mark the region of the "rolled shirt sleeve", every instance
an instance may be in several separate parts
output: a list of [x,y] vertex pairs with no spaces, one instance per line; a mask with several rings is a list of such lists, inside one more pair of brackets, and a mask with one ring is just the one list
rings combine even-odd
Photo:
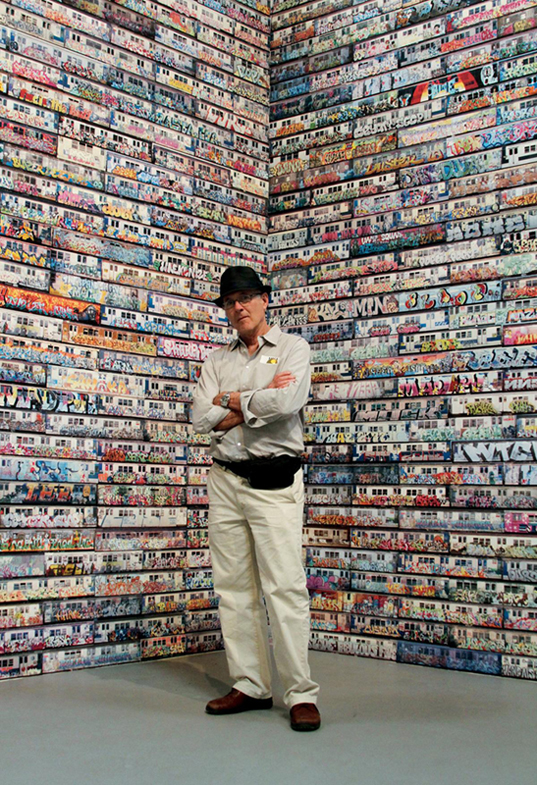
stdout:
[[195,432],[204,434],[213,432],[215,427],[229,414],[229,410],[223,407],[214,405],[212,402],[214,398],[220,391],[216,375],[213,359],[213,355],[210,355],[204,363],[202,373],[195,390],[193,400],[191,415],[192,425]]
[[245,424],[253,428],[259,428],[282,419],[296,415],[301,411],[308,399],[310,386],[310,349],[307,341],[301,340],[293,344],[291,351],[281,358],[281,363],[278,373],[287,371],[295,375],[296,381],[284,388],[250,390],[241,393],[240,398],[241,408],[244,418]]

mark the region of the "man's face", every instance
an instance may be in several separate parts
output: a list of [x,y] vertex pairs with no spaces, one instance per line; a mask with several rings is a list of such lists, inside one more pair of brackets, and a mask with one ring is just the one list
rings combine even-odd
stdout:
[[247,290],[232,293],[224,299],[224,306],[226,314],[232,327],[238,331],[239,335],[247,334],[256,332],[265,322],[265,315],[268,304],[268,295],[265,293],[260,293],[253,290]]

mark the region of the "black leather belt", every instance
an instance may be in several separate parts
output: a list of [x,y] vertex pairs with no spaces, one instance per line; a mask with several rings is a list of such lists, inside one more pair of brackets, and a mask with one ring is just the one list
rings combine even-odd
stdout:
[[228,462],[213,458],[216,464],[247,480],[252,488],[267,490],[289,487],[293,483],[295,474],[300,468],[302,464],[301,458],[297,456],[283,455],[270,458],[261,458],[237,462]]

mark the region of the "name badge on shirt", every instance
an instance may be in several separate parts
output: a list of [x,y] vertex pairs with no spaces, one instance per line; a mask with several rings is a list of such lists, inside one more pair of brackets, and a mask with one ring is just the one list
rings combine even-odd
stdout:
[[279,358],[266,355],[261,355],[260,360],[260,362],[266,364],[277,365],[279,361]]

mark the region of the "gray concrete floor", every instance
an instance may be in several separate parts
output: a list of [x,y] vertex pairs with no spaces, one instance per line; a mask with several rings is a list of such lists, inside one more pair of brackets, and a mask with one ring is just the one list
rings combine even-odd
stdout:
[[314,652],[310,653],[313,675],[321,684],[322,730],[303,734],[290,731],[278,684],[275,691],[276,705],[272,710],[225,717],[210,717],[203,712],[206,700],[229,691],[225,655],[221,652],[158,662],[130,664],[14,680],[0,684],[0,782],[12,785],[31,785],[39,781],[51,785],[145,785],[269,785],[454,785],[537,785],[536,721],[537,717],[536,684],[526,682]]

